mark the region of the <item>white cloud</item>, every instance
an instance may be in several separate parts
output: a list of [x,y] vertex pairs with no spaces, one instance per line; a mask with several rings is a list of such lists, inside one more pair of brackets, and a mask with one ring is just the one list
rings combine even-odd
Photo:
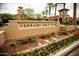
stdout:
[[44,8],[46,4],[47,3],[25,3],[27,4],[23,3],[24,4],[20,3],[15,4],[17,3],[8,3],[4,6],[6,6],[6,9],[2,8],[4,9],[0,12],[8,12],[14,14],[18,13],[17,12],[18,5],[19,6],[21,6],[25,8],[33,8],[34,9],[36,13],[40,13],[43,9],[44,11]]
[[[2,8],[1,6],[2,10],[1,9],[0,13],[6,12],[14,14],[18,13],[17,12],[18,5],[19,6],[23,6],[25,8],[33,8],[35,11],[35,13],[41,13],[41,11],[43,11],[46,5],[46,3],[6,3]],[[68,14],[71,16],[73,16],[73,3],[68,3],[65,5],[67,6],[65,7],[69,9]],[[77,8],[77,18],[79,15],[79,10],[78,12],[79,8]],[[54,9],[51,14],[55,15],[54,14]],[[79,7],[79,3],[78,6],[76,7]],[[61,9],[60,7],[58,10]],[[58,16],[58,11],[57,14]]]

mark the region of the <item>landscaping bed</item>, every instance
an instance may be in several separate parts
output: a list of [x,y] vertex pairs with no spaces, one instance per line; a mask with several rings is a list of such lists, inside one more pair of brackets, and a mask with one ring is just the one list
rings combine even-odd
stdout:
[[[12,53],[10,53],[10,55],[16,55],[16,56],[46,56],[51,54],[54,54],[57,53],[59,50],[62,50],[63,48],[65,48],[70,45],[72,42],[76,41],[79,38],[78,36],[79,35],[79,33],[75,33],[75,32],[74,33],[71,33],[75,35],[71,35],[71,34],[65,34],[65,33],[63,33],[58,36],[54,38],[54,37],[51,37],[47,35],[45,36],[44,36],[44,39],[42,38],[35,41],[35,40],[34,40],[32,42],[30,41],[32,43],[26,44],[26,45],[23,45],[23,47],[25,46],[25,49],[24,48],[22,48],[22,46],[20,47],[21,49],[17,51],[12,51]],[[42,43],[42,45],[38,45],[38,43]],[[33,37],[33,39],[36,39]],[[54,39],[57,39],[57,40],[54,40]],[[47,41],[47,40],[49,40]],[[48,42],[48,41],[50,41]],[[31,47],[29,48],[29,47]],[[47,37],[46,37],[47,36]],[[27,48],[26,48],[27,47]]]
[[58,50],[66,47],[70,44],[78,39],[78,36],[74,36],[76,35],[72,36],[66,39],[56,42],[54,42],[43,47],[33,50],[27,51],[29,52],[21,53],[16,53],[16,56],[46,56],[51,54],[52,53],[56,53],[57,50],[58,52]]

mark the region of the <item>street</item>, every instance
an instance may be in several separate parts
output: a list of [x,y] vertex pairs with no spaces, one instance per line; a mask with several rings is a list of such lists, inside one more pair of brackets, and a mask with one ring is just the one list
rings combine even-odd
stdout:
[[78,46],[67,54],[64,56],[79,56],[79,44]]

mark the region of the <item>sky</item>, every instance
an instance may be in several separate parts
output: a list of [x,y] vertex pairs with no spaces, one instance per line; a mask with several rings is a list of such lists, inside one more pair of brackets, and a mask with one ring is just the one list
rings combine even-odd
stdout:
[[[30,8],[34,9],[35,13],[40,13],[44,10],[47,3],[5,3],[1,4],[0,2],[1,7],[0,5],[0,13],[6,13],[17,14],[17,9],[20,5],[21,6],[25,9],[26,8]],[[66,8],[69,9],[68,14],[71,16],[73,16],[73,4],[71,3],[66,3]],[[79,10],[78,12],[79,8],[77,8],[77,17],[79,17]],[[53,8],[51,14],[54,15],[54,10]],[[59,8],[56,10],[62,9],[62,8],[63,7]],[[58,10],[57,12],[57,16],[59,14]],[[79,7],[79,4],[76,6]]]

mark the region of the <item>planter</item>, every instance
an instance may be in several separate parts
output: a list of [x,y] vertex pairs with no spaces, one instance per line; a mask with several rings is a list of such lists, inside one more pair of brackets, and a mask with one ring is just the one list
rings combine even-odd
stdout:
[[49,44],[41,48],[39,48],[29,52],[25,52],[23,55],[23,53],[19,54],[16,54],[16,56],[22,56],[20,55],[29,56],[46,56],[50,54],[51,53],[53,53],[64,47],[66,47],[70,44],[75,41],[79,38],[78,36],[73,36],[71,37],[70,37],[66,39],[56,42],[54,42],[51,44]]

